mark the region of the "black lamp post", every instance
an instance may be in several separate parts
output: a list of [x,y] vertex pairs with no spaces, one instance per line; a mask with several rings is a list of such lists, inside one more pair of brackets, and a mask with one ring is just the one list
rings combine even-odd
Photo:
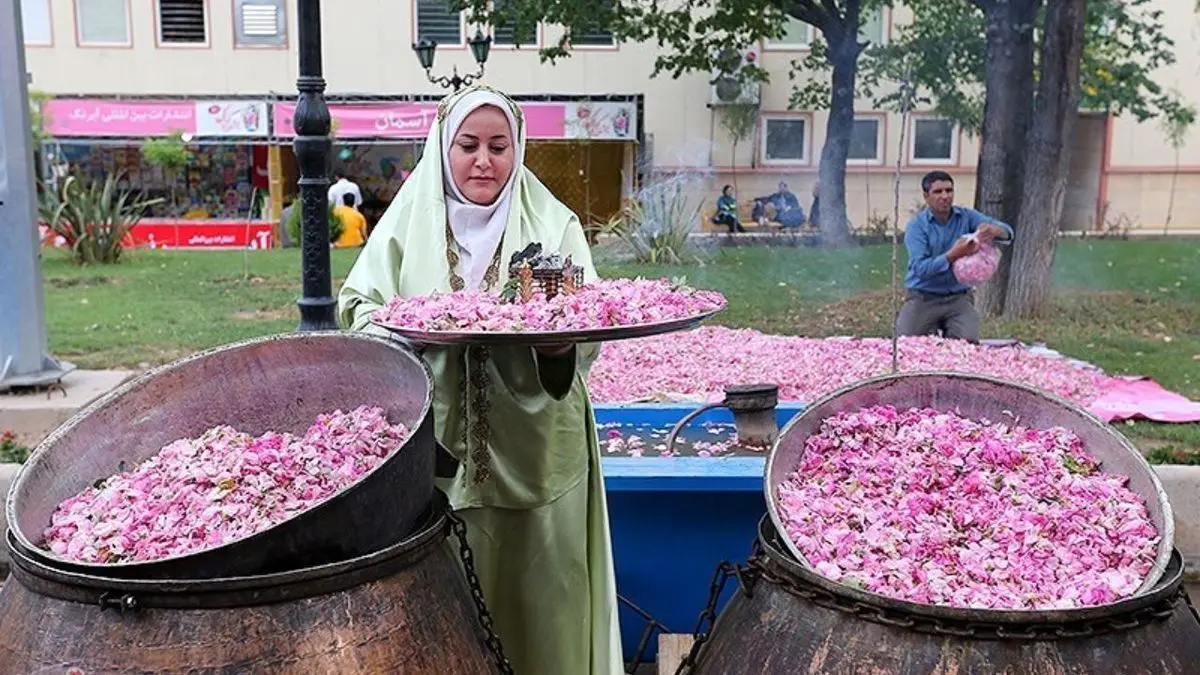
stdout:
[[437,84],[445,88],[451,88],[456,92],[464,86],[468,85],[482,77],[484,73],[484,67],[487,60],[492,40],[491,36],[484,36],[478,28],[476,33],[468,42],[472,54],[478,65],[478,70],[474,73],[461,76],[457,73],[457,66],[453,68],[451,77],[442,76],[434,78],[432,71],[437,43],[427,38],[422,39],[418,42],[413,44],[413,49],[430,82]]
[[297,83],[299,95],[293,121],[295,133],[294,150],[300,174],[299,185],[301,213],[302,296],[298,302],[301,317],[298,331],[308,331],[337,329],[336,300],[333,296],[330,257],[330,235],[327,200],[331,147],[331,117],[324,98],[325,82],[323,78],[320,0],[298,0],[299,77]]

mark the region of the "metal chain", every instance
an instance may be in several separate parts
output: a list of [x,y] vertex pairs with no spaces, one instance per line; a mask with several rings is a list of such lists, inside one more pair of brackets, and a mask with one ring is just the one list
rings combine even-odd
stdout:
[[717,567],[710,585],[709,598],[699,617],[694,633],[694,640],[691,648],[688,653],[681,661],[676,671],[676,675],[688,675],[692,673],[704,644],[707,640],[715,623],[717,614],[716,610],[719,599],[729,578],[739,572],[738,568],[727,561],[722,561]]
[[1085,638],[1116,632],[1122,632],[1167,619],[1172,616],[1178,604],[1188,599],[1182,586],[1177,593],[1157,603],[1123,616],[1065,623],[1014,624],[989,622],[967,622],[941,619],[916,615],[900,610],[887,609],[860,601],[843,598],[827,590],[775,572],[770,563],[760,556],[750,558],[748,574],[775,584],[790,594],[823,607],[851,614],[871,622],[931,634],[976,639],[1036,641]]
[[637,649],[632,658],[625,663],[625,673],[632,675],[644,663],[652,663],[652,661],[644,661],[645,653],[655,632],[663,634],[671,634],[670,629],[645,610],[618,592],[617,597],[619,604],[623,605],[641,617],[645,622],[645,627],[642,632]]
[[475,569],[473,553],[467,539],[467,527],[465,521],[452,512],[448,516],[451,528],[458,542],[460,557],[477,612],[479,621],[485,632],[487,646],[495,659],[501,675],[514,675],[513,668],[504,653],[500,639],[494,628],[492,617],[486,605],[481,586]]
[[[1183,593],[1183,599],[1187,605],[1191,613],[1198,623],[1200,623],[1200,613],[1193,603],[1190,596],[1185,590]],[[1186,588],[1186,583],[1183,587]]]

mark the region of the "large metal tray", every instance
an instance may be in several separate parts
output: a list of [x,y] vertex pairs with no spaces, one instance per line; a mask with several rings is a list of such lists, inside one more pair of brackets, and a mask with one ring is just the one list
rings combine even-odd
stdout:
[[[279,335],[236,343],[200,353],[147,372],[83,409],[40,443],[15,479],[6,504],[13,546],[31,558],[59,569],[101,576],[149,579],[194,579],[263,574],[334,562],[374,551],[400,540],[418,524],[433,498],[435,450],[432,414],[432,377],[424,361],[393,339],[346,332],[316,332]],[[385,408],[390,421],[407,424],[413,433],[396,452],[359,481],[299,515],[249,537],[196,553],[145,562],[85,563],[63,559],[40,546],[56,505],[96,482],[147,459],[172,440],[196,436],[211,427],[226,424],[255,435],[270,431],[303,433],[320,412],[351,409],[367,403]]]
[[[1045,428],[1059,426],[1072,430],[1080,437],[1089,453],[1101,462],[1101,471],[1129,476],[1129,487],[1145,499],[1148,513],[1161,536],[1154,565],[1137,593],[1145,593],[1158,582],[1170,559],[1173,548],[1174,523],[1172,510],[1159,479],[1139,451],[1121,434],[1077,405],[1054,395],[1026,386],[986,376],[951,372],[933,371],[897,374],[863,380],[827,395],[806,408],[783,428],[766,462],[764,492],[772,523],[781,534],[786,532],[780,511],[778,488],[795,470],[804,451],[806,440],[818,431],[827,417],[878,405],[891,405],[898,408],[927,407],[944,411],[955,410],[966,417],[999,421],[1016,416],[1023,425]],[[809,570],[815,571],[788,536],[782,534],[781,538],[798,562]]]
[[692,329],[705,322],[724,308],[718,309],[680,319],[628,326],[559,332],[496,332],[474,331],[426,331],[391,326],[371,319],[372,323],[412,342],[420,344],[478,346],[542,346],[604,342],[645,337]]

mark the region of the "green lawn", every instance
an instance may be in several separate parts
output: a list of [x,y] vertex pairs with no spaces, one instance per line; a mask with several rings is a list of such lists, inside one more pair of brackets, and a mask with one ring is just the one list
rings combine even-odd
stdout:
[[[250,252],[129,252],[127,262],[111,267],[76,268],[58,251],[47,253],[43,262],[48,327],[52,353],[84,367],[143,367],[234,340],[293,329],[299,317],[294,303],[299,291],[299,252],[292,249]],[[1051,347],[1099,365],[1112,374],[1144,374],[1191,398],[1200,399],[1200,241],[1092,241],[1061,242],[1055,266],[1055,309],[1050,319],[1009,325],[988,322],[984,334],[1047,342]],[[601,264],[602,275],[687,276],[692,284],[722,290],[731,303],[719,322],[774,332],[821,336],[840,334],[887,335],[890,331],[890,246],[874,246],[845,251],[825,251],[803,248],[726,248],[704,256],[705,263],[681,268]],[[1200,448],[1200,425],[1175,426],[1138,424],[1126,429],[1150,446]],[[335,284],[339,284],[353,262],[356,251],[333,251]]]

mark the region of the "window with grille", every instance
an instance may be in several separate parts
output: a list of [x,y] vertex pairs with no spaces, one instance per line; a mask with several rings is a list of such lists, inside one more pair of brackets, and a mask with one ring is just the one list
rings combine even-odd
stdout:
[[128,11],[129,9],[128,0],[75,0],[78,41],[82,45],[128,45],[131,41]]
[[278,45],[285,45],[287,37],[285,0],[235,0],[235,37],[237,46]]
[[[615,46],[615,40],[611,30],[596,28],[586,31],[581,31],[577,33],[572,33],[570,42],[573,47],[588,46]],[[608,0],[602,0],[599,4],[608,5],[603,9],[612,9],[612,3]]]
[[417,34],[417,40],[428,39],[440,44],[451,44],[458,45],[463,43],[463,22],[461,12],[449,9],[449,0],[416,0]]
[[615,46],[615,40],[611,31],[599,29],[596,29],[578,34],[573,34],[570,41],[571,45],[575,47],[584,46]]
[[[515,39],[514,30],[511,25],[495,25],[492,29],[493,44],[506,45],[511,45],[515,44]],[[493,5],[494,11],[502,11],[507,0],[494,0]]]
[[206,0],[158,0],[158,19],[159,43],[166,44],[201,45],[207,43]]

